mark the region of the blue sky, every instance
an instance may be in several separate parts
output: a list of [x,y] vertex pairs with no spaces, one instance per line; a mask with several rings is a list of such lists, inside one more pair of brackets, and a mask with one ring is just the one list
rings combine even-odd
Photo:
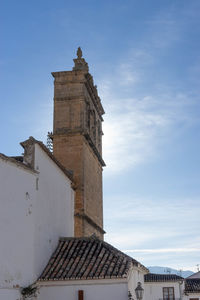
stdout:
[[131,255],[147,266],[158,265],[184,269],[196,270],[195,265],[200,263],[200,238],[199,234],[200,220],[200,168],[200,116],[200,0],[163,1],[157,0],[115,0],[97,1],[93,0],[75,1],[57,0],[23,1],[1,1],[0,8],[0,69],[1,111],[0,152],[10,155],[22,154],[19,143],[31,135],[46,142],[46,132],[52,129],[53,87],[52,71],[68,70],[72,68],[77,47],[81,46],[86,60],[89,64],[90,72],[94,77],[106,114],[104,118],[104,156],[107,166],[104,171],[104,221],[107,241]]

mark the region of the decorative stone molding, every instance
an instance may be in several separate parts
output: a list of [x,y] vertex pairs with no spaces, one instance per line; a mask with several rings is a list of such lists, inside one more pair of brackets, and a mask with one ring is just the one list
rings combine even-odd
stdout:
[[97,229],[101,234],[105,234],[106,232],[88,216],[84,213],[75,213],[74,216],[80,218],[84,219],[85,220],[91,225]]

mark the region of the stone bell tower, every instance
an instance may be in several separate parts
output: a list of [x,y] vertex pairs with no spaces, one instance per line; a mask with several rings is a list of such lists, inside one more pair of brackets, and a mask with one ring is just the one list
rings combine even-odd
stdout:
[[103,212],[102,189],[102,168],[105,164],[102,158],[102,124],[104,111],[91,75],[90,76],[88,65],[82,56],[82,50],[78,48],[77,53],[77,57],[74,61],[74,66],[72,71],[53,72],[54,82],[54,115],[53,138],[53,152],[55,157],[68,169],[72,170],[76,184],[75,211],[75,237],[91,236],[94,232],[99,238],[103,239],[104,230],[103,229]]

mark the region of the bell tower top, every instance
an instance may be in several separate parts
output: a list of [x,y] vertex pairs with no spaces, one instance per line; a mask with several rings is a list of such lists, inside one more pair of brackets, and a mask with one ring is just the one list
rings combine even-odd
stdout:
[[80,71],[85,71],[87,73],[89,72],[89,68],[87,63],[83,57],[82,59],[82,51],[80,47],[77,50],[77,58],[73,59],[75,66],[74,64],[73,71],[82,70]]

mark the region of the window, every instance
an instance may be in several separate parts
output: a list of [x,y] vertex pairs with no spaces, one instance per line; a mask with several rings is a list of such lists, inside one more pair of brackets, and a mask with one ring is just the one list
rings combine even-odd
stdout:
[[174,287],[164,287],[163,290],[163,300],[173,300],[175,299],[174,294]]
[[78,293],[78,300],[84,300],[84,291],[83,290],[79,290]]

